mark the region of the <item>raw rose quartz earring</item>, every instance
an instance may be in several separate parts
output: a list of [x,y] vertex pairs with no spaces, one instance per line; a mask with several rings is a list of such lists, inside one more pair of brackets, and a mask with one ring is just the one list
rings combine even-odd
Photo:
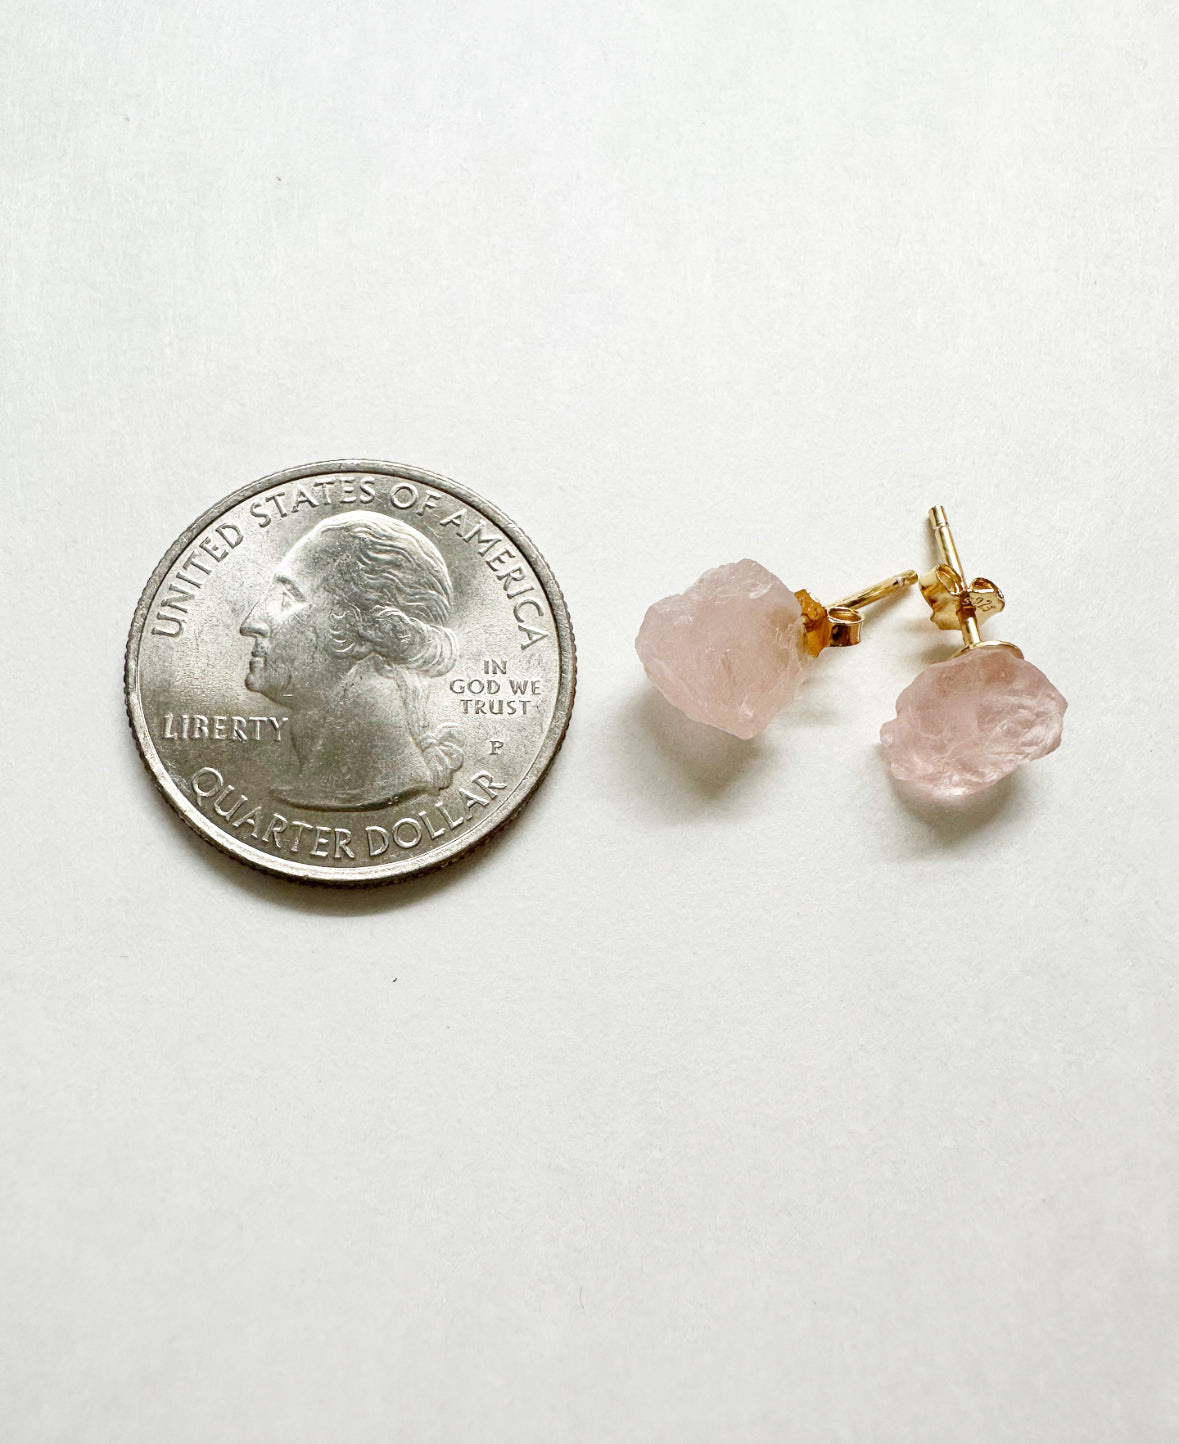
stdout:
[[859,643],[863,619],[859,608],[902,591],[919,580],[910,570],[825,608],[804,590],[795,592],[757,562],[747,559],[708,570],[686,591],[654,603],[647,611],[634,645],[650,679],[669,702],[690,717],[745,739],[758,735],[797,694],[818,654],[828,646],[841,647]]
[[1011,642],[981,640],[978,623],[1004,609],[1003,595],[995,584],[981,577],[967,583],[943,509],[935,506],[929,513],[941,563],[920,579],[920,590],[930,606],[935,625],[944,630],[960,630],[966,645],[946,660],[927,667],[897,699],[897,717],[881,728],[883,760],[894,776],[938,802],[961,798],[990,786],[1023,763],[1046,755],[1059,747],[1066,701],[1056,688]]

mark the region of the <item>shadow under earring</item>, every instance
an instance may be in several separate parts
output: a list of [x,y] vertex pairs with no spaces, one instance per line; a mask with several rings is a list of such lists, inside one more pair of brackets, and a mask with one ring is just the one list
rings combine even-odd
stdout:
[[797,694],[818,654],[827,647],[852,646],[860,640],[863,606],[893,595],[918,582],[917,574],[909,570],[826,608],[805,591],[794,592],[759,563],[747,559],[708,570],[686,591],[654,603],[647,611],[634,645],[651,681],[670,703],[691,718],[747,740],[759,734]]
[[892,775],[935,801],[949,801],[971,795],[997,782],[1025,762],[1047,755],[1060,745],[1066,700],[1047,678],[1013,643],[981,640],[979,623],[1004,609],[1004,596],[995,584],[981,577],[967,583],[943,509],[937,506],[928,513],[940,557],[939,566],[920,578],[920,588],[938,628],[961,631],[965,645],[946,660],[929,665],[897,699],[897,716],[880,729],[883,758]]

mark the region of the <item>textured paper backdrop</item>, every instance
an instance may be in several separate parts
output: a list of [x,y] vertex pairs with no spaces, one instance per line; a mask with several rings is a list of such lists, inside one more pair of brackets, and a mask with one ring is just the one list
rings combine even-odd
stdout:
[[[0,977],[0,1399],[12,1444],[451,1444],[1170,1442],[1179,1436],[1179,1182],[1174,781],[1179,21],[1157,3],[530,3],[44,4],[8,5],[3,23],[3,555],[4,925]],[[121,713],[121,650],[138,591],[172,538],[219,496],[272,469],[343,455],[384,457],[444,472],[505,508],[541,546],[568,596],[580,647],[581,688],[567,745],[535,803],[498,843],[439,879],[346,898],[253,876],[185,832],[144,776]],[[870,619],[863,647],[826,658],[803,698],[758,744],[738,745],[680,722],[644,684],[631,641],[647,603],[744,554],[826,599],[931,557],[924,511],[946,505],[968,568],[998,580],[1010,604],[988,633],[1015,639],[1070,699],[1064,746],[953,823],[913,813],[892,792],[873,747],[898,691],[948,645],[910,600]]]

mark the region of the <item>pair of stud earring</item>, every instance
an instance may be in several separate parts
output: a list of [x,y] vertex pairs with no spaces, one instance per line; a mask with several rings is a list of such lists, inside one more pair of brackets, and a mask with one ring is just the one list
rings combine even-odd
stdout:
[[665,698],[689,717],[746,739],[758,735],[797,694],[815,660],[825,648],[852,646],[860,641],[864,607],[917,585],[939,629],[960,631],[964,643],[950,658],[929,665],[897,698],[897,716],[881,728],[881,756],[894,777],[935,801],[959,799],[988,787],[1026,762],[1047,755],[1059,746],[1066,700],[1012,642],[982,640],[979,624],[1004,609],[1003,592],[986,578],[967,580],[943,509],[935,506],[928,514],[940,560],[924,576],[908,570],[827,607],[804,590],[793,591],[759,564],[749,559],[708,570],[684,593],[662,599],[648,609],[635,644],[648,676]]

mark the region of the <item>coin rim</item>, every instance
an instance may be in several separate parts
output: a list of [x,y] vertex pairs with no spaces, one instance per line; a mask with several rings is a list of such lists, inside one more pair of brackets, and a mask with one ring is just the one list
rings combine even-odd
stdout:
[[[126,645],[124,675],[125,705],[138,753],[155,784],[189,827],[221,852],[257,870],[294,881],[328,886],[365,887],[417,877],[446,866],[485,842],[521,812],[550,767],[566,736],[576,689],[575,641],[567,604],[552,571],[528,536],[502,511],[466,487],[439,474],[411,466],[370,460],[348,459],[301,465],[274,473],[240,488],[205,511],[170,547],[151,574],[136,606]],[[161,759],[149,730],[139,692],[139,652],[144,626],[157,593],[178,557],[224,513],[260,491],[328,472],[373,473],[438,488],[480,512],[508,536],[534,571],[547,597],[556,628],[560,666],[558,690],[552,719],[535,759],[496,813],[472,830],[423,858],[405,858],[395,863],[343,871],[309,864],[290,863],[249,848],[213,826],[176,786]]]

